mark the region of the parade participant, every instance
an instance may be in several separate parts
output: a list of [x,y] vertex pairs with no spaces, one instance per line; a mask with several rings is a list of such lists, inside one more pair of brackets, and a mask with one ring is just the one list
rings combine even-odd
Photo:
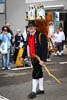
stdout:
[[[47,47],[48,49],[47,44],[47,39],[45,35],[43,34],[40,35],[40,34],[41,33],[36,30],[36,26],[34,21],[29,21],[28,23],[28,27],[29,33],[27,38],[27,42],[29,46],[29,50],[32,64],[33,65],[32,80],[32,91],[28,96],[29,99],[35,98],[37,94],[44,94],[43,79],[43,77],[42,66],[40,65],[44,64],[45,60],[46,62],[47,54],[47,50],[48,52]],[[34,56],[34,54],[38,55],[41,59],[40,63]],[[22,58],[20,58],[20,61],[23,62],[23,60],[25,57],[25,51],[22,56]],[[39,88],[37,92],[37,86],[39,83]],[[39,37],[40,36],[40,39]]]

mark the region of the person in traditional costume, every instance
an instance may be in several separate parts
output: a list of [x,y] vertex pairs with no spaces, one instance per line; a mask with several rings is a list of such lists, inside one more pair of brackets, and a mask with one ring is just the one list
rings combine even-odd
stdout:
[[[47,58],[48,46],[47,39],[45,35],[43,34],[40,35],[40,31],[39,33],[36,28],[37,27],[34,21],[29,21],[28,23],[28,27],[27,25],[29,31],[27,35],[28,35],[27,38],[27,44],[25,45],[29,45],[29,50],[31,59],[32,67],[33,65],[32,79],[32,91],[28,96],[29,100],[30,99],[37,97],[35,96],[39,94],[44,94],[43,79],[43,77],[42,66],[40,65],[44,64]],[[21,58],[20,60],[22,63],[25,57],[25,49]],[[37,59],[36,59],[34,55],[35,55],[35,54],[39,56],[41,59],[40,63]],[[37,86],[39,83],[39,88],[37,91]]]

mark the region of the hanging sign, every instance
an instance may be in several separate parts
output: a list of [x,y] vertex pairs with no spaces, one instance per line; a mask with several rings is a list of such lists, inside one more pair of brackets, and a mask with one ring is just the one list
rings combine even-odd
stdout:
[[55,21],[59,21],[59,12],[54,12],[54,17]]
[[51,1],[57,1],[55,0],[25,0],[26,3],[33,3],[40,2]]
[[54,33],[54,24],[51,20],[51,22],[49,22],[49,37],[51,37]]

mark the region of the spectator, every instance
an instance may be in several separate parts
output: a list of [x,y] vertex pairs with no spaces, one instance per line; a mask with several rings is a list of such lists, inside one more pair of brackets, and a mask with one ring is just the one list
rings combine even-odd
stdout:
[[61,26],[59,29],[59,32],[62,36],[62,48],[61,53],[63,56],[63,48],[65,39],[65,35],[63,31],[63,28]]
[[13,40],[14,36],[12,30],[10,29],[11,25],[7,23],[6,26],[8,27],[8,31],[11,35],[11,43],[13,46]]
[[15,36],[15,48],[14,59],[15,63],[16,61],[17,55],[20,48],[19,45],[20,47],[20,42],[24,42],[24,39],[22,33],[21,35],[21,30],[19,29],[17,29],[17,34]]
[[10,69],[9,59],[10,51],[11,44],[10,39],[11,41],[11,35],[8,31],[8,29],[5,25],[2,29],[2,33],[0,35],[0,39],[2,42],[1,47],[2,61],[2,69]]
[[13,53],[14,40],[14,35],[11,29],[11,25],[8,23],[7,22],[6,26],[8,29],[8,31],[11,35],[11,42],[10,55],[10,62],[12,63],[14,59],[13,60],[13,55],[14,51]]
[[59,31],[59,29],[57,29],[55,35],[54,33],[54,38],[56,49],[57,47],[57,52],[55,54],[56,56],[57,54],[61,56],[62,46],[62,35]]

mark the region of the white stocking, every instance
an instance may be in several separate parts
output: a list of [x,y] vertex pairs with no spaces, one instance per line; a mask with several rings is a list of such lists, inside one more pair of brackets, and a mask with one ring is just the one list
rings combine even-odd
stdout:
[[37,79],[32,79],[32,92],[35,92],[36,94],[36,92],[38,81]]
[[40,78],[39,81],[39,90],[43,91],[44,90],[43,83],[43,78]]

